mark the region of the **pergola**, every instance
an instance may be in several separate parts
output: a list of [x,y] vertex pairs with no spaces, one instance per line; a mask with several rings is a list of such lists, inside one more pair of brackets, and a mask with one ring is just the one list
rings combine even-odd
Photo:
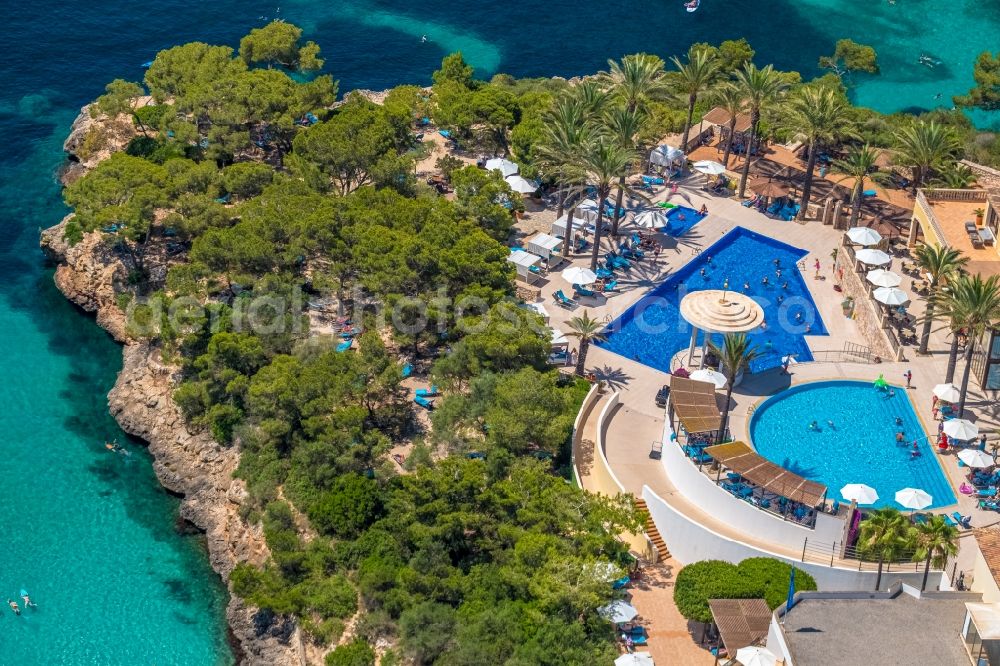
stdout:
[[697,343],[697,336],[700,330],[705,333],[703,342],[700,368],[704,367],[710,333],[724,334],[731,333],[748,332],[760,326],[764,320],[764,312],[760,305],[748,296],[741,293],[725,290],[702,290],[687,294],[682,300],[679,307],[681,315],[693,327],[688,356],[688,365],[691,365]]
[[705,452],[719,463],[735,473],[767,491],[815,509],[825,502],[828,489],[825,485],[806,479],[783,468],[760,455],[750,446],[741,441],[705,447]]
[[709,599],[708,603],[722,642],[729,656],[734,656],[740,648],[759,644],[767,638],[769,630],[772,613],[764,599]]
[[521,250],[516,250],[509,255],[507,260],[515,265],[517,274],[530,284],[534,276],[532,269],[540,262],[540,257],[534,254]]
[[714,385],[705,382],[672,375],[670,379],[670,406],[688,433],[717,432],[721,425],[721,413],[718,406]]

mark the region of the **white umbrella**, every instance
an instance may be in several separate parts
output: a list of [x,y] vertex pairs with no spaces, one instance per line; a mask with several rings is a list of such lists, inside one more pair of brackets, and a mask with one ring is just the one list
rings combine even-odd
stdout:
[[794,355],[787,355],[782,357],[781,361],[784,365],[786,363],[790,365],[797,365],[798,361],[795,359]]
[[961,395],[960,390],[953,384],[948,383],[936,385],[933,390],[933,394],[940,400],[951,403],[955,403],[959,402]]
[[855,501],[859,504],[872,504],[879,499],[877,492],[871,487],[864,484],[847,484],[841,490],[841,494],[843,498],[849,501]]
[[945,434],[954,439],[962,441],[974,439],[979,433],[978,427],[970,421],[962,419],[952,419],[945,422],[943,428]]
[[668,145],[660,145],[653,149],[650,154],[650,162],[663,166],[669,165],[683,158],[685,154],[678,149]]
[[705,382],[713,384],[718,389],[725,387],[727,383],[727,378],[722,373],[710,368],[705,368],[691,372],[689,378],[693,380]]
[[878,244],[883,238],[878,232],[873,229],[866,227],[853,227],[847,231],[847,236],[853,243],[864,246],[869,246]]
[[881,250],[866,248],[856,252],[856,257],[858,261],[867,265],[879,266],[891,263],[891,257]]
[[748,646],[737,650],[736,659],[744,666],[774,666],[777,660],[776,656],[765,647]]
[[873,298],[881,303],[892,306],[902,305],[910,301],[910,299],[907,293],[895,287],[879,287],[873,291]]
[[726,170],[725,166],[713,160],[701,160],[693,163],[692,168],[700,173],[707,175],[718,175],[724,173]]
[[561,272],[562,278],[572,285],[585,285],[594,283],[597,279],[596,274],[589,269],[576,266],[571,266]]
[[867,281],[877,287],[897,287],[901,284],[902,278],[894,272],[883,269],[875,269],[868,272],[866,276]]
[[487,170],[498,170],[505,177],[519,173],[519,168],[517,164],[509,160],[501,158],[494,158],[486,161],[485,166]]
[[976,449],[966,449],[959,452],[958,457],[964,464],[971,468],[986,468],[991,467],[996,464],[991,455],[983,451]]
[[920,510],[925,508],[933,503],[933,499],[931,495],[921,489],[911,488],[905,488],[895,493],[895,501],[907,509]]
[[655,666],[653,658],[649,652],[636,652],[638,653],[625,654],[621,655],[614,662],[615,666]]
[[629,603],[619,600],[598,609],[600,615],[616,624],[628,622],[638,615],[637,609]]
[[516,192],[523,194],[529,194],[535,192],[540,186],[536,183],[526,179],[519,175],[506,176],[506,181],[511,188]]
[[644,228],[659,228],[666,227],[669,223],[669,219],[665,213],[659,209],[643,210],[635,216],[633,221],[638,226]]

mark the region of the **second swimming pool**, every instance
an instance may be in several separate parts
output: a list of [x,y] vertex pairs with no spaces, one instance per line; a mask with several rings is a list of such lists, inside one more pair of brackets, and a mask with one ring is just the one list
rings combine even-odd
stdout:
[[[749,426],[751,440],[758,453],[796,474],[828,485],[828,498],[841,500],[840,489],[849,483],[862,483],[873,487],[880,496],[874,507],[892,506],[900,508],[894,501],[895,492],[908,487],[923,489],[933,497],[932,509],[956,503],[953,490],[938,462],[905,389],[891,386],[885,391],[876,389],[870,382],[850,381],[825,381],[800,385],[781,392],[762,403],[753,414]],[[903,431],[903,442],[897,443],[896,434]],[[917,455],[913,454],[913,441],[917,443]]]

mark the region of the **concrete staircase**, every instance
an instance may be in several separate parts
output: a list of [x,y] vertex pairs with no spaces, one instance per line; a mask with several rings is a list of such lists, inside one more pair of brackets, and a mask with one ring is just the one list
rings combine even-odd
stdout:
[[670,558],[670,553],[662,537],[658,531],[652,518],[648,510],[645,500],[641,498],[635,498],[635,503],[637,508],[644,517],[644,531],[656,550],[658,555],[658,561],[664,561]]

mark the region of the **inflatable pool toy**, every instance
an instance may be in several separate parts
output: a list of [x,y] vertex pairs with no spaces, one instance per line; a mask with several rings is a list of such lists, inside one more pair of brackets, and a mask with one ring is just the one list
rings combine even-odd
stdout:
[[888,389],[888,384],[881,373],[878,378],[874,381],[873,385],[876,389],[883,390]]

